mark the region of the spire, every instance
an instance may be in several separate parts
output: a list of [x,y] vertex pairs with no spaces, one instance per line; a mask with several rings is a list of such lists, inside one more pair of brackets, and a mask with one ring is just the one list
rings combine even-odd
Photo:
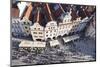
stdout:
[[37,8],[38,12],[37,14],[37,18],[36,22],[39,22],[40,12],[39,8]]
[[66,13],[60,4],[59,5],[59,6],[63,12],[64,13]]
[[69,14],[70,16],[72,12],[72,8],[70,8]]
[[50,8],[48,4],[46,4],[47,10],[48,10],[50,19],[53,20]]
[[24,18],[29,19],[31,13],[33,8],[32,5],[31,1],[28,6],[28,8],[24,16]]

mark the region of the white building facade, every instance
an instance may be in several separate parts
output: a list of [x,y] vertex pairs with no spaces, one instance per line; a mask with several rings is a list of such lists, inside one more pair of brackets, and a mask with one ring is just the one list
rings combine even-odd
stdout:
[[48,22],[45,28],[45,40],[49,38],[54,39],[56,38],[58,34],[56,33],[58,32],[57,23],[56,21],[52,21]]
[[71,18],[72,18],[70,14],[71,14],[69,11],[68,14],[67,12],[65,16],[61,16],[62,20],[62,21],[63,22],[59,23],[58,30],[58,36],[61,35],[62,36],[66,34],[67,36],[72,28],[72,23]]
[[31,28],[31,33],[33,40],[44,40],[45,39],[44,32],[45,34],[44,30],[44,26],[43,28],[39,23],[35,22],[37,23],[33,23],[35,24],[29,28]]

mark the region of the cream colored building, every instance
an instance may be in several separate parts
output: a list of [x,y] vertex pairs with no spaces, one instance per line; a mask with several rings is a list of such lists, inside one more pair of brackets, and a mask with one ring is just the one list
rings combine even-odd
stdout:
[[71,14],[71,10],[70,12],[67,12],[65,16],[62,16],[62,20],[63,20],[60,24],[59,22],[58,31],[58,36],[61,35],[62,36],[66,34],[67,36],[72,28],[72,23],[71,18],[72,18],[70,14]]
[[57,36],[57,30],[58,32],[57,26],[57,22],[55,21],[52,21],[48,22],[45,28],[45,40],[48,38],[55,39]]
[[45,39],[44,32],[45,34],[44,30],[44,26],[43,28],[37,21],[35,24],[34,22],[34,25],[30,27],[31,29],[31,33],[33,40],[44,40]]
[[45,34],[44,29],[44,27],[39,24],[41,22],[40,17],[40,10],[41,9],[37,8],[38,11],[36,17],[37,15],[36,22],[32,25],[34,26],[29,27],[31,28],[31,33],[33,40],[37,41],[35,40],[40,41],[46,40],[45,39],[44,32]]

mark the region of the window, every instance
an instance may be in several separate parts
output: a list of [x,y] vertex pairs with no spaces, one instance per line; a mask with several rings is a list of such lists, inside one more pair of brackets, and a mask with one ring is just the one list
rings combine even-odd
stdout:
[[30,31],[27,30],[26,32],[28,33]]
[[40,28],[37,29],[40,30]]
[[47,28],[50,29],[50,28],[51,27]]
[[26,24],[26,22],[22,22],[25,24]]
[[62,29],[61,26],[60,29]]
[[42,32],[39,32],[39,34],[42,34]]
[[33,34],[37,34],[37,32],[33,32]]
[[56,32],[56,30],[53,31]]
[[62,29],[64,29],[64,26],[62,26]]
[[41,38],[44,36],[39,36]]
[[66,23],[66,20],[65,21]]
[[48,37],[48,35],[45,36]]
[[70,20],[67,21],[70,22]]
[[25,26],[25,29],[29,28]]
[[36,28],[33,29],[36,30]]
[[49,24],[52,25],[54,25],[54,23]]
[[33,36],[36,37],[38,36]]
[[27,24],[30,25],[29,21]]
[[45,32],[48,33],[48,31]]
[[55,27],[52,28],[55,29]]

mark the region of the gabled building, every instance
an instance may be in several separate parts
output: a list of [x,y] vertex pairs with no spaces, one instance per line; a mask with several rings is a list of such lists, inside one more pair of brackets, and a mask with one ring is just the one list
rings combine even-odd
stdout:
[[54,19],[52,13],[50,9],[50,7],[48,3],[45,4],[45,9],[48,16],[49,21],[47,23],[45,29],[45,40],[49,38],[50,39],[56,39],[57,35],[57,23]]
[[41,20],[41,16],[40,13],[41,15],[40,10],[41,9],[37,8],[37,12],[36,17],[37,15],[36,20],[36,22],[30,27],[31,29],[31,33],[33,40],[37,41],[41,41],[45,40],[44,32],[45,34],[44,30],[44,27],[40,25],[42,18]]
[[56,39],[56,38],[58,34],[58,30],[56,21],[52,21],[48,22],[45,28],[45,40],[49,39],[48,38],[52,39]]
[[29,20],[33,7],[31,1],[29,4],[28,2],[27,9],[25,12],[21,21],[23,26],[24,32],[27,34],[24,36],[29,36],[27,35],[31,34],[30,27],[32,24],[33,23]]
[[62,35],[60,36],[67,35],[68,35],[72,27],[72,23],[71,18],[72,20],[71,11],[69,12],[65,12],[62,6],[59,4],[60,8],[61,9],[63,13],[60,18],[61,18],[62,21],[59,23],[58,30],[58,34],[59,36]]

